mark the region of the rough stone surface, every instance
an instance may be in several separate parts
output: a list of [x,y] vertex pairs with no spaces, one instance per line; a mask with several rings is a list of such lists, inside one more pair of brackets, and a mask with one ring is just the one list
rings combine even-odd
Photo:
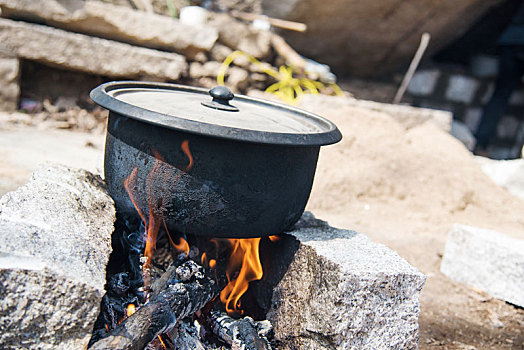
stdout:
[[187,64],[185,58],[180,55],[141,47],[137,47],[122,43],[69,32],[40,25],[24,23],[6,19],[0,19],[0,42],[17,56],[27,59],[34,60],[48,64],[99,75],[114,77],[139,78],[150,78],[176,80],[187,72]]
[[506,236],[498,232],[474,227],[456,224],[452,229],[448,237],[440,270],[451,279],[478,288],[495,297],[519,306],[524,307],[524,241]]
[[476,157],[477,162],[480,164],[481,168],[496,184],[505,188],[514,195],[524,200],[524,159],[502,160],[494,160],[483,157]]
[[6,111],[15,111],[18,106],[18,99],[20,92],[19,75],[20,69],[20,63],[18,58],[3,48],[0,43],[0,87],[1,85],[0,94],[0,109]]
[[213,14],[210,19],[209,25],[217,29],[219,34],[219,42],[233,49],[242,51],[260,59],[266,58],[271,53],[271,32],[264,30],[260,30],[236,20],[225,14]]
[[0,343],[2,349],[84,349],[89,341],[94,323],[99,311],[100,301],[104,293],[105,269],[111,250],[111,237],[115,215],[114,202],[106,192],[101,178],[83,170],[74,170],[61,166],[41,167],[34,172],[29,183],[0,198],[0,292],[3,296],[0,300]]
[[432,39],[424,57],[430,56],[458,38],[492,6],[501,3],[503,0],[442,0],[438,1],[428,0],[338,1],[330,1],[328,7],[325,0],[262,0],[262,7],[266,15],[306,23],[308,27],[306,34],[287,31],[280,32],[301,54],[332,66],[337,74],[347,74],[366,76],[383,74],[384,72],[408,65],[418,46],[423,32],[431,33]]
[[216,29],[205,26],[191,26],[180,23],[177,19],[104,3],[97,1],[67,0],[46,0],[44,7],[40,2],[30,0],[0,0],[0,6],[2,10],[2,16],[35,20],[46,23],[52,26],[78,32],[152,48],[156,48],[180,53],[189,58],[193,59],[198,52],[209,51],[213,46],[218,37]]
[[448,131],[451,129],[452,115],[450,112],[438,110],[413,107],[410,106],[398,105],[348,98],[320,95],[311,95],[305,94],[299,106],[303,108],[319,107],[325,104],[326,108],[346,107],[351,106],[359,107],[381,112],[386,113],[402,124],[408,129],[428,121],[433,123],[443,130]]
[[279,342],[278,349],[416,349],[418,344],[419,295],[426,277],[388,248],[373,242],[365,236],[357,232],[332,228],[325,222],[315,219],[310,213],[306,213],[290,234],[294,238],[297,246],[295,254],[287,271],[274,290],[268,318],[273,324],[276,338]]

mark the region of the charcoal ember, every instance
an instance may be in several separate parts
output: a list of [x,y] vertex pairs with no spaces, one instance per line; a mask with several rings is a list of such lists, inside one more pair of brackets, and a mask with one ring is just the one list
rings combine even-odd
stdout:
[[235,319],[223,312],[212,311],[211,316],[211,326],[215,335],[228,344],[234,349],[255,350],[259,349],[270,350],[271,348],[270,344],[267,338],[270,334],[272,329],[271,323],[267,320],[261,321],[255,321],[249,316],[239,319]]
[[203,268],[190,259],[189,261],[188,261],[182,265],[177,267],[175,271],[175,277],[178,281],[182,282],[186,282],[190,280],[194,276],[197,278],[203,278]]
[[114,274],[109,280],[107,289],[110,291],[114,294],[119,296],[123,295],[128,291],[130,286],[129,275],[127,272],[125,272]]

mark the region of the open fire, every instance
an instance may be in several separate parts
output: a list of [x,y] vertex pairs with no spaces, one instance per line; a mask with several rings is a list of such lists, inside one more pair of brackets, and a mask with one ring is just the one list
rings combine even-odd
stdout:
[[[180,146],[189,162],[177,174],[168,166],[160,153],[152,149],[155,161],[146,179],[146,193],[137,193],[138,167],[134,168],[125,181],[124,185],[141,221],[139,228],[122,239],[124,245],[130,245],[125,249],[131,252],[127,266],[131,270],[119,273],[120,278],[126,278],[130,281],[120,283],[135,286],[134,293],[131,287],[125,294],[125,312],[117,322],[106,322],[104,326],[105,332],[109,333],[128,318],[147,305],[153,303],[158,294],[155,288],[169,271],[169,268],[163,275],[155,263],[155,254],[160,236],[175,250],[175,262],[190,259],[197,260],[214,274],[215,283],[221,288],[218,298],[214,298],[206,307],[209,316],[202,315],[198,317],[199,322],[204,323],[210,320],[215,323],[209,327],[213,333],[228,333],[227,328],[232,326],[234,319],[227,319],[220,315],[220,307],[216,304],[219,300],[230,317],[240,317],[247,314],[241,299],[247,291],[251,282],[262,279],[263,271],[259,253],[261,238],[232,239],[212,238],[203,244],[191,247],[186,236],[169,231],[163,215],[167,195],[172,195],[176,183],[194,166],[194,160],[189,147],[189,143],[186,139]],[[148,348],[168,349],[172,347],[167,331],[173,327],[166,327],[150,344]],[[259,338],[256,324],[252,323],[252,337]],[[264,339],[261,348],[268,349],[270,344]],[[270,242],[278,241],[278,236],[270,236]],[[147,214],[142,211],[143,206],[147,208]],[[141,205],[145,199],[147,206]]]

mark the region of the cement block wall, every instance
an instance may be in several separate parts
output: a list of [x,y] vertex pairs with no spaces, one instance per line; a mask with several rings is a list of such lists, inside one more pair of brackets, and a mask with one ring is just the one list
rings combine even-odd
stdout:
[[[477,130],[481,117],[483,107],[489,100],[493,92],[497,71],[497,57],[478,55],[472,59],[470,65],[466,67],[452,65],[431,63],[421,67],[415,74],[405,94],[412,100],[412,105],[422,107],[439,109],[451,111],[455,119],[464,122],[474,134]],[[518,158],[524,141],[524,83],[518,89],[514,91],[509,101],[509,105],[498,126],[496,139],[490,147],[490,151],[494,158]]]

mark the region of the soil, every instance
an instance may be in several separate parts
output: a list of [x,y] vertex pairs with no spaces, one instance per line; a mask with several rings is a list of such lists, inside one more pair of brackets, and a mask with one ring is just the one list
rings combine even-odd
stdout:
[[357,230],[392,248],[428,277],[421,296],[420,349],[524,349],[524,310],[492,298],[478,290],[452,281],[439,271],[448,231],[454,223],[459,223],[496,230],[516,238],[524,239],[524,202],[492,182],[482,171],[471,154],[461,143],[431,123],[426,123],[407,130],[388,115],[359,108],[334,109],[325,104],[311,105],[310,110],[326,117],[336,123],[344,137],[339,144],[322,148],[316,177],[308,207],[317,217],[328,221],[333,226]]

